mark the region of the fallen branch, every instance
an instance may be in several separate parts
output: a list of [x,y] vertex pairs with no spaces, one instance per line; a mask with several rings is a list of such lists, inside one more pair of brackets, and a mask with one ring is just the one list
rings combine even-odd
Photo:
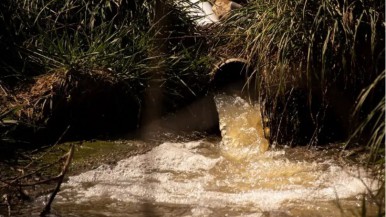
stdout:
[[40,215],[41,216],[45,216],[50,213],[51,207],[51,205],[56,195],[60,190],[60,187],[64,179],[64,177],[67,172],[72,160],[74,151],[74,144],[72,144],[70,149],[68,153],[67,154],[67,159],[63,167],[63,169],[61,173],[58,178],[58,182],[54,191],[51,195],[47,204],[44,208]]
[[[15,185],[17,186],[21,185],[16,183],[16,182],[23,179],[31,176],[36,174],[38,172],[51,167],[61,161],[62,158],[58,159],[58,160],[54,162],[41,167],[29,173],[22,176],[18,177],[14,179],[9,183],[7,184],[11,185]],[[7,183],[7,182],[3,180],[0,182],[6,183]]]
[[[50,150],[52,149],[61,141],[68,131],[70,127],[70,125],[67,126],[67,127],[55,143],[51,146],[46,146],[50,148]],[[27,165],[23,168],[25,169],[32,165],[32,164],[38,160],[43,158],[48,152],[48,151],[46,152],[39,157],[32,161]],[[43,148],[45,148],[44,146]]]
[[16,185],[19,187],[26,187],[40,185],[45,184],[49,184],[55,181],[59,181],[60,180],[62,175],[61,174],[59,175],[45,180],[37,181],[39,182],[27,183],[22,183]]

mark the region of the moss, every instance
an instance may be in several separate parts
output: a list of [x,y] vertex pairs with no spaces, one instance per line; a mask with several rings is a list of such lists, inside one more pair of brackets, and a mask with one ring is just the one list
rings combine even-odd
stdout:
[[[122,159],[135,155],[144,153],[150,150],[154,145],[150,143],[145,143],[138,141],[128,141],[124,140],[118,141],[113,141],[93,140],[91,141],[87,141],[77,142],[75,145],[74,157],[70,169],[70,174],[77,174],[84,171],[96,168],[103,164],[113,165]],[[59,158],[69,150],[71,143],[65,143],[59,145],[52,149],[48,155],[41,160],[43,164],[54,161]]]

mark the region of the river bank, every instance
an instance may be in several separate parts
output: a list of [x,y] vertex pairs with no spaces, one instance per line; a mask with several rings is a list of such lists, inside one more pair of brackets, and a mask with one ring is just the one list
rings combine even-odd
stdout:
[[[239,97],[221,96],[216,99],[219,113],[221,137],[202,134],[184,134],[165,131],[153,132],[153,137],[143,140],[94,141],[75,143],[74,157],[66,180],[53,205],[52,215],[70,215],[74,216],[97,215],[167,216],[172,215],[194,216],[199,215],[210,216],[239,215],[268,216],[274,215],[297,216],[321,215],[338,216],[378,216],[382,212],[384,168],[379,166],[369,167],[360,166],[368,158],[364,155],[352,155],[349,150],[344,150],[340,144],[326,146],[300,147],[270,147],[267,152],[266,142],[262,130],[261,120],[256,123],[246,116],[255,115],[255,108]],[[46,152],[24,153],[37,161],[30,168],[31,162],[14,162],[13,174],[22,172],[27,173],[51,164],[67,152],[72,144],[68,143],[49,147]],[[31,187],[22,187],[24,194],[31,193],[31,201],[11,207],[14,216],[39,215],[50,194],[45,192],[50,186],[31,185]],[[33,173],[25,179],[20,179],[16,186],[23,186],[27,183],[36,182],[55,176],[57,166],[52,166]],[[253,130],[261,131],[256,138],[250,135]]]
[[[68,152],[67,142],[75,141],[104,140],[113,142],[74,142],[76,156],[73,171],[93,173],[102,162],[108,165],[102,172],[112,171],[121,160],[134,161],[160,149],[174,148],[176,152],[206,160],[205,150],[219,160],[238,152],[242,160],[266,151],[296,164],[287,153],[275,152],[288,147],[307,155],[305,147],[321,155],[315,148],[337,152],[333,165],[323,163],[327,168],[316,168],[316,173],[328,172],[332,176],[337,175],[331,170],[343,171],[338,159],[356,162],[349,167],[377,168],[379,180],[384,180],[385,114],[385,26],[384,1],[353,2],[324,0],[319,4],[305,0],[287,1],[234,1],[242,6],[227,12],[219,21],[197,25],[198,18],[188,11],[198,12],[200,5],[184,0],[179,4],[172,0],[104,1],[45,2],[34,0],[19,2],[5,0],[0,6],[0,159],[6,179],[1,185],[8,190],[3,194],[2,211],[22,200],[34,199],[33,194],[52,189],[35,187],[34,183],[49,179],[53,184]],[[249,103],[259,103],[259,108],[239,118],[228,118],[238,123],[260,124],[262,128],[245,131],[246,136],[233,140],[222,132],[223,127],[214,96],[220,93],[241,95]],[[189,138],[201,145],[196,136],[203,138],[215,136],[218,141],[220,136],[225,141],[233,141],[233,146],[226,146],[227,154],[217,152],[221,147],[217,141],[209,147],[185,147],[187,143],[175,140]],[[183,214],[192,215],[202,213],[209,215],[222,207],[183,207]],[[169,139],[147,142],[154,136],[165,134],[156,130],[165,128]],[[159,178],[167,173],[167,179],[180,171],[155,171],[154,175]],[[250,142],[244,153],[238,151],[243,142]],[[236,124],[230,134],[238,135],[240,126]],[[260,138],[264,145],[247,150],[257,144],[256,138]],[[145,201],[152,198],[147,194],[137,195]],[[286,165],[286,160],[274,159],[280,164]],[[168,203],[173,207],[180,207],[181,203]],[[205,8],[210,11],[211,2],[206,2]],[[41,155],[50,156],[45,160],[39,160]],[[239,111],[245,103],[237,106],[235,111]],[[215,166],[206,169],[208,175]],[[356,192],[357,206],[360,193]],[[239,188],[240,198],[245,196]],[[130,182],[136,177],[128,176]],[[246,198],[245,203],[254,203]],[[223,177],[211,174],[217,179]],[[134,192],[123,190],[130,195]]]

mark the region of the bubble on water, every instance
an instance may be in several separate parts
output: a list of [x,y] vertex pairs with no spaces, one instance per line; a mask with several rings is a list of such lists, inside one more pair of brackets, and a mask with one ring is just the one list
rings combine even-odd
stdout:
[[[261,216],[263,212],[274,212],[281,213],[288,209],[292,209],[300,204],[307,204],[351,198],[370,191],[376,191],[379,184],[364,168],[345,166],[340,166],[333,160],[326,157],[320,152],[318,161],[291,160],[285,150],[272,150],[266,151],[268,143],[261,133],[261,118],[256,107],[251,106],[239,97],[216,97],[220,118],[220,127],[223,138],[221,144],[202,141],[195,141],[183,143],[176,143],[166,142],[141,155],[134,156],[120,161],[114,166],[103,165],[96,169],[69,178],[69,182],[63,185],[63,189],[58,196],[57,202],[62,204],[75,203],[80,204],[103,200],[116,201],[120,203],[144,204],[151,203],[161,207],[167,204],[180,207],[189,207],[185,216],[223,216],[230,211],[248,216]],[[299,155],[306,152],[300,150]],[[217,213],[218,209],[225,212]]]
[[[283,151],[269,151],[262,155],[244,162],[232,161],[223,157],[211,158],[199,154],[195,151],[204,145],[201,141],[190,143],[164,143],[145,154],[136,156],[120,161],[114,167],[102,166],[98,168],[70,178],[68,183],[63,186],[65,190],[61,193],[62,199],[58,198],[63,203],[69,203],[64,199],[67,195],[79,203],[90,201],[99,198],[107,198],[123,202],[145,203],[150,201],[159,204],[175,204],[200,207],[204,210],[231,207],[237,207],[241,209],[265,211],[279,210],[288,202],[297,203],[301,201],[331,200],[347,198],[361,194],[371,189],[376,189],[377,183],[368,177],[365,171],[361,171],[361,177],[356,176],[358,172],[353,168],[344,168],[329,163],[315,163],[291,161],[286,158]],[[217,152],[214,146],[210,151]]]
[[[191,210],[192,214],[191,216],[193,217],[197,216],[202,217],[209,216],[214,212],[210,209],[205,207],[196,207]],[[186,217],[188,217],[187,215]]]
[[232,158],[242,159],[265,152],[269,147],[268,141],[264,136],[264,132],[260,109],[259,105],[252,105],[240,97],[239,96],[217,95],[215,97],[216,106],[219,114],[219,122],[222,139],[222,149],[225,155]]

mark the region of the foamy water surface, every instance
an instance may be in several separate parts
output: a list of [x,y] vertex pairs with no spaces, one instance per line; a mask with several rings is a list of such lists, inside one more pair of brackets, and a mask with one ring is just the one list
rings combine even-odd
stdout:
[[[358,196],[370,190],[376,190],[378,185],[363,169],[352,167],[341,167],[328,160],[323,163],[290,161],[285,157],[285,151],[268,151],[255,159],[247,162],[231,161],[220,155],[215,145],[204,141],[196,141],[185,143],[164,143],[145,154],[132,157],[118,162],[116,166],[103,165],[98,168],[70,178],[57,199],[57,206],[69,204],[73,206],[108,201],[120,204],[147,204],[171,206],[180,206],[188,208],[191,216],[196,212],[206,215],[216,213],[216,209],[238,210],[242,213],[258,214],[275,211],[284,211],[300,204],[341,200]],[[361,204],[359,199],[356,204]]]
[[[221,216],[315,216],[353,216],[360,211],[363,194],[378,190],[379,183],[364,169],[356,166],[340,165],[336,161],[320,152],[320,157],[312,159],[302,158],[302,154],[306,154],[306,149],[297,148],[297,158],[290,157],[287,152],[294,149],[268,150],[268,143],[265,138],[258,107],[251,106],[240,98],[220,96],[216,98],[220,119],[222,141],[212,142],[206,139],[188,142],[167,142],[160,144],[147,153],[122,160],[113,166],[103,165],[96,169],[69,178],[56,200],[54,208],[57,212],[75,216]],[[313,155],[318,156],[317,149]],[[371,210],[371,203],[367,209]]]

